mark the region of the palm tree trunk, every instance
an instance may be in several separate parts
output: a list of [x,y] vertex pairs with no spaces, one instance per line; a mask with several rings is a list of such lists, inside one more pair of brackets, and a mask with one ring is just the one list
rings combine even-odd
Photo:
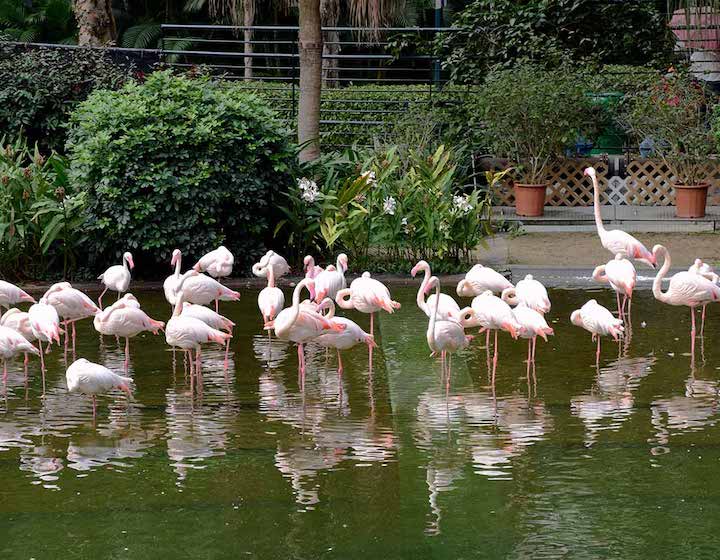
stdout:
[[78,44],[82,46],[105,46],[113,42],[117,39],[117,33],[114,19],[111,7],[111,0],[74,0],[74,11],[78,27]]
[[299,52],[300,72],[298,118],[298,141],[303,146],[299,157],[301,162],[317,159],[320,155],[319,130],[322,77],[322,54],[323,46],[320,9],[320,0],[298,0],[299,14]]
[[[244,27],[253,27],[255,14],[255,0],[243,0],[243,5]],[[247,54],[252,54],[254,50],[251,42],[253,37],[253,31],[250,29],[244,29],[244,52]],[[244,80],[250,80],[253,78],[253,57],[244,57]]]

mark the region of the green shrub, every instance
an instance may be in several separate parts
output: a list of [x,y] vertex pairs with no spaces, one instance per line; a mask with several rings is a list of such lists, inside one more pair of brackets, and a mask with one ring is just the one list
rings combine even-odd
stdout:
[[34,50],[14,49],[8,46],[0,46],[0,130],[12,137],[25,136],[31,144],[37,143],[44,149],[61,151],[65,142],[65,126],[70,112],[78,101],[84,100],[95,88],[115,88],[131,79],[132,68],[116,66],[101,50],[75,49],[40,49]]
[[0,153],[0,273],[15,278],[43,278],[61,272],[65,278],[76,268],[79,249],[84,239],[83,228],[85,199],[83,193],[73,193],[68,183],[66,159],[54,153],[46,158],[36,149],[32,152],[24,142],[17,142],[13,145],[5,145]]
[[94,252],[110,262],[125,250],[137,251],[147,273],[157,264],[165,273],[172,249],[178,247],[191,256],[198,256],[222,243],[236,255],[238,268],[246,267],[261,253],[268,226],[269,203],[276,192],[288,184],[288,167],[294,156],[287,133],[267,104],[255,95],[239,90],[236,84],[215,82],[207,77],[190,78],[163,72],[154,72],[143,84],[131,83],[116,91],[96,91],[72,114],[68,148],[71,159],[71,181],[88,195],[88,227]]

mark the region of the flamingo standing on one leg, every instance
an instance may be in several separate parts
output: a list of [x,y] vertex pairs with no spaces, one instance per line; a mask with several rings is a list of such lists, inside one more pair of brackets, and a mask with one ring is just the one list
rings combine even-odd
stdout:
[[72,347],[73,355],[75,354],[76,338],[76,330],[75,323],[80,320],[94,316],[101,311],[98,306],[85,294],[79,290],[73,288],[69,282],[61,282],[53,285],[47,290],[44,296],[49,304],[55,307],[61,320],[62,320],[65,332],[64,341],[65,355],[67,358],[68,340],[71,327],[72,331]]
[[[422,260],[415,265],[411,271],[411,276],[415,277],[419,271],[424,271],[424,276],[417,293],[416,300],[417,305],[426,315],[429,318],[435,305],[436,294],[432,294],[425,300],[426,289],[432,276],[430,265],[426,261]],[[438,308],[438,318],[441,320],[456,319],[460,319],[460,308],[456,301],[449,295],[441,293]]]
[[124,252],[122,265],[115,265],[110,267],[102,274],[98,278],[105,287],[98,299],[98,305],[102,310],[102,298],[109,289],[118,292],[118,300],[121,294],[127,291],[131,280],[131,271],[134,267],[133,255],[129,252]]
[[502,293],[505,289],[512,288],[513,284],[502,275],[491,268],[476,263],[466,274],[465,278],[457,284],[456,292],[459,297],[476,297],[488,290],[498,294]]
[[[387,287],[375,279],[366,271],[352,282],[349,288],[341,289],[336,296],[336,302],[342,309],[355,309],[361,312],[370,314],[370,334],[374,336],[374,314],[381,310],[391,313],[400,308],[401,304],[393,300]],[[369,346],[369,364],[372,369],[372,355],[373,347]]]
[[696,329],[694,307],[713,301],[717,301],[720,297],[720,287],[701,275],[686,271],[679,272],[672,276],[667,290],[662,293],[662,281],[670,269],[671,261],[669,252],[663,245],[654,245],[653,252],[655,257],[663,256],[664,261],[662,266],[654,280],[652,289],[655,299],[664,303],[677,306],[689,306],[691,313],[691,355],[694,360]]
[[465,335],[464,329],[458,320],[438,320],[438,312],[440,300],[440,280],[434,276],[429,279],[425,289],[426,293],[435,288],[434,305],[432,309],[426,334],[427,342],[434,356],[439,352],[441,359],[443,376],[446,380],[446,385],[449,390],[451,370],[448,354],[452,354],[467,347],[472,337]]
[[519,336],[528,340],[528,360],[533,363],[535,362],[536,344],[537,335],[547,342],[547,335],[553,335],[554,331],[547,323],[542,314],[535,310],[523,305],[521,305],[513,309],[513,314],[516,321],[520,326],[518,333]]
[[26,292],[15,285],[6,281],[0,280],[0,309],[5,308],[9,308],[20,303],[26,302],[31,303],[35,303],[35,299]]
[[[698,258],[694,262],[687,271],[701,275],[715,284],[720,284],[720,277],[714,271],[712,267]],[[701,338],[704,334],[704,327],[707,303],[702,305],[702,319],[700,332]]]
[[118,375],[102,365],[91,362],[84,358],[80,358],[71,364],[66,371],[66,379],[69,392],[90,395],[92,399],[93,409],[93,418],[96,418],[96,396],[107,392],[113,389],[119,389],[126,393],[129,400],[132,396],[131,388],[134,382],[131,378]]
[[[593,274],[593,279],[601,283],[606,283],[610,285],[616,293],[618,308],[618,317],[623,317],[626,303],[628,307],[628,314],[629,316],[633,292],[636,286],[637,276],[635,268],[631,261],[625,258],[621,254],[617,254],[614,259],[605,264],[595,268]],[[620,298],[621,294],[623,297],[622,304]]]
[[585,303],[580,309],[573,311],[570,317],[571,323],[575,325],[583,328],[592,334],[592,339],[597,339],[596,364],[599,364],[601,349],[601,336],[611,335],[615,341],[618,341],[624,330],[622,318],[615,318],[609,310],[592,299]]
[[[29,314],[17,308],[10,308],[0,319],[0,325],[10,328],[20,333],[28,342],[32,343],[36,341],[36,337],[33,333],[30,323]],[[25,377],[27,381],[28,354],[26,351],[24,358]]]
[[59,316],[55,308],[49,304],[45,298],[41,298],[38,303],[32,305],[28,312],[30,324],[33,335],[37,340],[40,353],[43,390],[43,397],[46,393],[45,372],[45,368],[42,345],[43,341],[48,343],[47,350],[49,352],[52,341],[56,341],[59,346],[60,340]]
[[[193,317],[202,321],[212,328],[217,330],[224,331],[231,335],[235,323],[207,307],[191,303],[185,302],[182,309],[181,316]],[[226,342],[225,351],[224,367],[227,369],[230,344],[229,337]]]
[[280,278],[290,272],[290,267],[285,258],[271,250],[269,250],[260,260],[259,262],[253,265],[252,270],[254,275],[260,277],[266,277],[267,271],[267,266],[271,264],[274,266],[274,271],[276,279]]
[[316,301],[321,302],[327,297],[334,299],[338,291],[346,287],[345,273],[348,267],[348,256],[342,252],[337,258],[335,266],[331,265],[314,277],[315,281]]
[[3,386],[6,387],[7,381],[7,360],[12,358],[21,353],[24,353],[26,357],[28,353],[39,354],[39,350],[32,345],[24,336],[17,331],[9,327],[0,325],[0,356],[3,362]]
[[[231,252],[225,246],[221,246],[216,249],[206,254],[200,258],[193,268],[199,272],[207,271],[210,276],[214,278],[223,278],[228,276],[232,273],[232,269],[234,264],[234,258]],[[218,299],[215,299],[215,311],[218,312],[219,308]]]
[[343,325],[344,329],[340,331],[331,331],[320,335],[313,341],[326,348],[332,348],[336,349],[338,362],[338,375],[342,375],[344,370],[340,350],[347,350],[357,345],[363,343],[369,346],[375,345],[373,336],[366,332],[355,322],[347,318],[334,316],[335,308],[333,301],[329,298],[323,300],[318,308],[329,307],[328,314],[324,316],[328,319],[333,319],[333,322]]
[[657,263],[655,255],[648,250],[644,245],[633,236],[621,230],[606,230],[602,221],[600,206],[600,189],[596,174],[596,170],[592,167],[589,167],[584,170],[584,175],[590,176],[593,184],[594,202],[594,213],[597,231],[601,241],[602,246],[608,250],[614,255],[620,254],[626,257],[643,262],[655,269]]
[[543,315],[551,310],[551,305],[547,291],[543,284],[534,279],[532,275],[528,274],[524,279],[518,282],[514,288],[508,288],[502,291],[502,299],[512,306],[524,306],[534,310]]
[[171,308],[174,308],[177,290],[179,284],[181,279],[182,253],[179,249],[175,249],[172,254],[171,261],[171,265],[174,269],[173,274],[166,278],[163,284],[163,289],[166,299],[171,306]]
[[124,369],[126,373],[129,368],[129,338],[133,338],[142,332],[151,332],[156,335],[164,326],[164,322],[158,321],[151,318],[140,308],[132,294],[126,294],[122,299],[95,315],[93,322],[95,329],[102,335],[113,335],[125,338],[125,348]]
[[[270,263],[267,267],[266,274],[268,282],[266,287],[259,293],[257,298],[258,306],[262,316],[263,324],[273,321],[284,306],[285,300],[282,290],[275,285],[275,278],[274,265]],[[268,331],[270,337],[272,331]]]
[[185,301],[200,305],[208,305],[215,301],[217,310],[217,301],[236,301],[240,299],[240,293],[225,286],[216,280],[205,275],[200,273],[186,278],[182,289],[184,293]]

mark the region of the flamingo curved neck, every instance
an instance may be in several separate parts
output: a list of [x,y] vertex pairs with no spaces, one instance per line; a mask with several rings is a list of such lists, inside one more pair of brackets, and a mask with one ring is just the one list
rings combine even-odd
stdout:
[[597,229],[599,233],[603,233],[606,231],[603,224],[601,215],[600,204],[600,190],[598,181],[596,175],[593,174],[591,177],[593,186],[594,206],[594,216]]
[[173,317],[179,317],[182,312],[184,300],[184,294],[181,289],[176,296],[176,301],[173,312]]
[[660,252],[663,256],[663,264],[653,282],[652,290],[655,298],[664,302],[667,300],[667,293],[662,293],[662,281],[669,270],[671,266],[671,260],[669,252],[663,247]]
[[180,277],[181,267],[182,255],[178,253],[178,257],[175,264],[174,275],[174,276],[179,278]]
[[274,288],[275,286],[275,277],[274,268],[272,264],[267,265],[267,271],[268,287]]
[[436,346],[435,328],[439,306],[440,294],[440,286],[438,281],[435,286],[435,293],[436,297],[430,318],[430,322],[428,328],[428,338],[432,341],[432,345]]
[[429,266],[423,267],[424,273],[423,281],[422,281],[417,294],[416,301],[419,308],[424,312],[430,314],[425,300],[425,290],[430,279],[431,275]]

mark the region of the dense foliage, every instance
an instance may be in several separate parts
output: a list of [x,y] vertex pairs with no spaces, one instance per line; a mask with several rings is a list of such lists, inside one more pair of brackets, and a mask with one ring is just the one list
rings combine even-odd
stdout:
[[339,154],[327,155],[304,169],[305,175],[286,193],[287,203],[281,207],[286,216],[277,226],[277,233],[286,237],[297,261],[308,251],[328,256],[343,250],[350,255],[351,266],[363,269],[371,259],[374,267],[391,265],[390,270],[406,270],[407,264],[420,258],[437,259],[437,264],[446,268],[468,261],[470,253],[489,232],[489,199],[486,192],[474,188],[463,189],[463,173],[459,166],[460,154],[441,146],[434,148],[423,146],[410,149],[395,146],[374,153],[348,149]]
[[623,118],[627,128],[638,144],[647,138],[652,142],[655,154],[664,160],[680,184],[695,185],[707,179],[705,168],[709,155],[717,152],[717,145],[710,126],[712,109],[716,102],[715,96],[709,93],[703,85],[684,72],[675,72],[653,79],[644,91],[640,91],[630,98]]
[[55,153],[46,158],[36,149],[31,151],[23,141],[10,145],[5,145],[0,152],[0,273],[11,278],[43,278],[61,272],[64,278],[73,272],[77,265],[79,248],[85,237],[81,226],[84,220],[84,194],[72,192],[68,181],[66,160]]
[[91,254],[109,263],[127,249],[138,254],[136,260],[149,274],[155,264],[167,266],[172,250],[179,247],[192,258],[225,243],[236,256],[240,271],[262,252],[269,225],[270,202],[275,193],[288,184],[287,168],[294,156],[287,131],[282,127],[273,111],[257,96],[238,90],[234,84],[215,82],[206,77],[173,76],[164,71],[153,73],[143,84],[131,83],[116,91],[95,91],[73,114],[68,149],[72,160],[71,180],[88,197],[87,226],[91,239]]
[[132,78],[132,69],[114,64],[102,51],[79,49],[48,49],[26,50],[0,46],[0,130],[11,137],[25,136],[31,143],[38,142],[43,149],[62,150],[65,140],[65,126],[70,112],[77,103],[83,100],[96,88],[115,88]]
[[564,61],[590,59],[603,64],[631,64],[664,63],[672,57],[673,41],[664,16],[656,2],[644,0],[630,0],[619,2],[599,0],[475,0],[460,13],[454,23],[458,30],[441,36],[439,48],[445,59],[445,63],[457,81],[480,81],[489,69],[497,65],[508,67],[522,60],[530,60],[553,67]]
[[5,41],[30,42],[74,43],[76,34],[74,14],[71,0],[38,0],[31,2],[24,0],[0,0],[0,40]]

